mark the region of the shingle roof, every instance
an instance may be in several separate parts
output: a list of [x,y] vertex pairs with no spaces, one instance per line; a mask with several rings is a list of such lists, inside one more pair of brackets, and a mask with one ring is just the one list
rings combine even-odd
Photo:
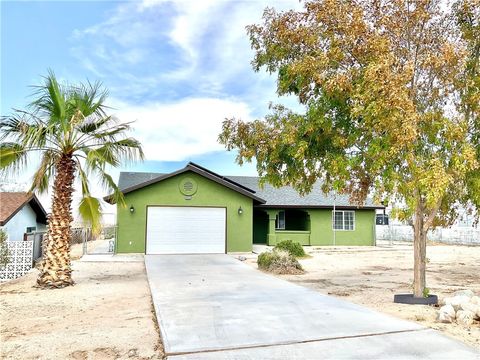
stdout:
[[30,205],[37,215],[37,221],[42,223],[46,223],[46,213],[42,206],[38,200],[35,195],[24,192],[0,192],[0,226],[4,225],[24,206],[28,203],[30,203]]
[[160,176],[164,175],[166,174],[160,173],[138,172],[121,172],[119,178],[118,187],[122,190],[132,187],[151,180]]
[[[224,177],[194,163],[189,162],[184,168],[168,174],[158,174],[146,173],[142,176],[137,173],[120,173],[119,186],[120,190],[125,194],[151,184],[153,184],[177,175],[183,173],[190,171],[198,174],[244,195],[251,198],[260,204],[266,202],[261,198],[255,195],[255,191],[241,185],[228,178]],[[112,203],[112,198],[110,194],[103,199]]]
[[[289,207],[323,207],[330,208],[334,205],[340,208],[353,207],[357,208],[357,206],[352,204],[349,200],[349,196],[330,193],[326,195],[321,189],[321,182],[317,181],[314,185],[312,191],[308,194],[302,196],[295,190],[291,187],[287,186],[276,188],[269,184],[264,184],[263,188],[259,188],[259,177],[241,176],[229,176],[229,178],[254,190],[258,196],[266,200],[266,203],[261,207],[272,207],[276,206]],[[361,208],[383,208],[383,205],[374,203],[369,197]]]
[[[337,207],[342,208],[350,208],[358,206],[351,204],[347,195],[336,195],[335,197],[331,194],[325,195],[321,189],[321,183],[317,182],[313,187],[312,192],[304,196],[302,196],[290,186],[275,188],[269,184],[265,184],[262,190],[259,185],[259,178],[248,176],[225,176],[224,178],[232,181],[254,191],[256,196],[265,200],[265,204],[258,205],[264,207],[313,207],[320,208],[324,207],[329,208],[333,207],[334,202]],[[161,173],[120,172],[119,187],[122,190],[138,186],[151,180],[166,175]],[[362,208],[384,208],[379,204],[375,204],[371,199],[367,199]]]

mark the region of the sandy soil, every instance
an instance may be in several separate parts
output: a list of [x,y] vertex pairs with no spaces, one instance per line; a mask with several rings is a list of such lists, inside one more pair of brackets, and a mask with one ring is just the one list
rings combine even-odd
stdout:
[[[415,321],[425,326],[442,331],[447,335],[480,349],[480,323],[476,322],[469,329],[456,324],[444,324],[436,322],[437,308],[428,306],[395,304],[393,300],[394,293],[412,293],[413,271],[413,247],[408,245],[398,245],[396,246],[359,247],[319,248],[304,248],[311,254],[310,258],[299,260],[307,272],[302,275],[284,275],[280,277],[306,287],[312,288],[322,293],[338,297],[404,319]],[[427,275],[427,284],[431,293],[439,296],[440,301],[457,290],[469,289],[480,295],[480,247],[437,245],[433,244],[427,247],[427,256],[429,260]],[[255,258],[249,258],[246,262],[256,267]]]
[[73,267],[76,286],[53,290],[42,290],[33,287],[37,274],[36,270],[21,278],[0,285],[0,358],[9,359],[161,359],[163,354],[158,332],[154,318],[150,294],[143,262],[85,262],[75,261]]

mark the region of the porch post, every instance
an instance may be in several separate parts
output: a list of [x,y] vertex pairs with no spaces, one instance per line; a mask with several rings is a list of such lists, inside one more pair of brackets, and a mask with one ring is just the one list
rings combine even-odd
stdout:
[[267,238],[267,245],[272,246],[276,245],[276,241],[275,224],[276,218],[279,212],[279,210],[267,210],[267,212],[269,219],[269,224]]

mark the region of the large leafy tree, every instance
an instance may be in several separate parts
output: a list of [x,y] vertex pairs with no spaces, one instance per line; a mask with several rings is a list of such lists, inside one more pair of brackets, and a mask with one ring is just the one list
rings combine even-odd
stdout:
[[[459,78],[460,109],[463,113],[471,131],[471,136],[477,152],[477,158],[480,159],[480,0],[468,0],[455,2],[453,9],[456,22],[460,29],[460,35],[466,46],[466,54],[467,56],[463,76]],[[469,187],[470,197],[475,204],[480,208],[480,169],[477,168],[470,174],[468,183]]]
[[[15,110],[13,114],[0,119],[0,169],[4,172],[17,172],[27,167],[34,158],[39,160],[30,191],[45,192],[53,181],[52,208],[48,220],[48,232],[43,261],[37,282],[40,287],[64,287],[72,284],[70,254],[72,211],[72,196],[77,178],[81,189],[81,200],[79,206],[79,213],[83,219],[93,227],[94,231],[99,228],[101,217],[101,203],[90,193],[90,180],[97,178],[108,189],[112,191],[117,202],[124,204],[123,196],[106,170],[107,166],[117,167],[121,162],[144,158],[140,143],[136,140],[125,136],[130,124],[121,123],[112,116],[107,115],[105,103],[107,93],[98,82],[75,85],[60,84],[52,71],[44,79],[43,84],[35,88],[34,99],[26,110]],[[31,153],[38,155],[32,158]]]
[[373,193],[378,200],[388,200],[399,205],[395,214],[403,220],[411,220],[414,228],[414,296],[421,297],[425,294],[426,238],[428,230],[440,224],[447,225],[453,222],[460,206],[471,207],[480,186],[474,175],[479,173],[478,128],[478,91],[474,96],[478,75],[478,38],[470,32],[472,25],[478,24],[478,0],[466,0],[456,5],[458,10],[444,9],[439,0],[364,0],[320,0],[305,2],[303,11],[278,12],[271,8],[265,10],[262,24],[252,25],[247,28],[255,54],[252,64],[256,72],[265,67],[268,72],[277,74],[277,94],[282,95],[295,95],[306,112],[297,112],[275,104],[265,119],[248,122],[232,118],[225,121],[219,139],[229,149],[239,149],[238,162],[257,160],[257,169],[263,180],[278,186],[289,183],[302,193],[310,191],[314,182],[321,178],[324,191],[333,190],[350,194],[352,201],[361,204],[369,193]]

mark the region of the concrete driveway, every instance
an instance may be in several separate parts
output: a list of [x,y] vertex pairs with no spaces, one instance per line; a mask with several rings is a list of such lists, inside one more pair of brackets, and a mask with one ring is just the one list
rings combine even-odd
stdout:
[[171,359],[329,359],[480,359],[480,353],[456,341],[417,324],[401,320],[331,297],[260,272],[228,255],[146,255],[145,262],[153,300],[167,356]]

